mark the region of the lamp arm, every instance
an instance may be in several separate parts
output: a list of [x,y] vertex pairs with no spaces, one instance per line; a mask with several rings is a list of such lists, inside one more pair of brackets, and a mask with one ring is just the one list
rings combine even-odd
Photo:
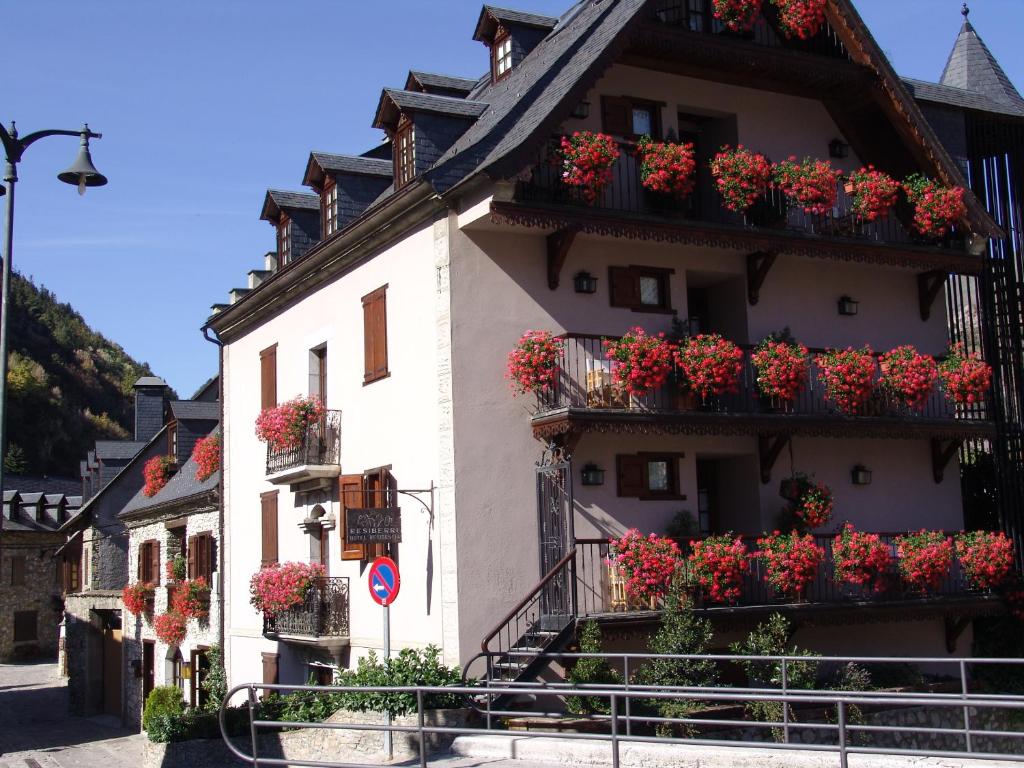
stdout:
[[93,132],[86,127],[78,131],[51,129],[34,132],[22,138],[13,135],[0,123],[0,141],[3,145],[9,162],[14,164],[19,163],[24,152],[30,145],[43,138],[56,135],[67,136],[83,136],[87,138],[102,138],[102,134]]

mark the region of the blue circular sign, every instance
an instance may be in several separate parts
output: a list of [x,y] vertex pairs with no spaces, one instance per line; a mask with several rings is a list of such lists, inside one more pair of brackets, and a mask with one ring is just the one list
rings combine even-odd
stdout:
[[369,571],[368,584],[371,598],[378,604],[386,607],[393,603],[400,590],[400,576],[397,564],[389,557],[378,557],[372,564]]

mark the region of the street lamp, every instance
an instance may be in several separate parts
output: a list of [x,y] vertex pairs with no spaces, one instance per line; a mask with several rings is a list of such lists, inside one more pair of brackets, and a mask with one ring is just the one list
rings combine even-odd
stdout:
[[[57,176],[60,181],[77,186],[80,194],[84,194],[87,187],[102,186],[107,183],[107,178],[97,171],[92,162],[89,147],[89,139],[102,138],[101,134],[92,132],[85,123],[79,131],[53,129],[34,132],[20,139],[13,120],[9,131],[0,123],[0,138],[6,157],[6,166],[3,179],[6,183],[6,189],[0,186],[0,193],[6,197],[5,235],[3,240],[2,263],[2,286],[0,290],[0,364],[0,492],[4,487],[5,430],[9,291],[13,245],[13,226],[15,187],[17,180],[17,166],[27,148],[38,140],[51,136],[80,136],[81,142],[78,156],[72,166]],[[0,532],[4,524],[0,514]]]

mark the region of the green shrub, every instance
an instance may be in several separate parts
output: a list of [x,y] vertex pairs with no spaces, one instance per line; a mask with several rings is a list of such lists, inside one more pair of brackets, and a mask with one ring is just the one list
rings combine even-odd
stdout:
[[204,707],[208,712],[217,712],[227,692],[227,681],[223,658],[223,651],[219,645],[213,645],[207,652],[209,667],[201,683],[201,687],[206,694],[206,701]]
[[[602,658],[583,658],[576,660],[567,677],[569,683],[573,685],[619,685],[622,681],[621,675]],[[571,696],[566,698],[566,707],[570,713],[582,715],[598,713],[610,714],[610,700],[602,697],[589,697]],[[603,652],[600,627],[596,621],[588,621],[581,626],[579,637],[579,653],[599,653]]]
[[[342,686],[462,686],[463,682],[459,669],[445,666],[440,662],[440,648],[431,645],[422,650],[404,649],[391,659],[379,660],[373,652],[358,662],[356,670],[342,673],[338,684]],[[395,716],[404,715],[417,709],[416,694],[395,692],[382,693],[372,692],[350,692],[339,694],[343,708],[355,711],[385,711]],[[459,694],[431,694],[424,697],[424,708],[430,709],[457,708],[463,706],[463,696]]]
[[[199,739],[218,739],[222,737],[217,712],[189,710],[178,715],[162,714],[152,717],[147,733],[150,741],[158,743],[185,741]],[[247,706],[227,708],[225,720],[229,735],[236,737],[249,735],[249,711]],[[261,710],[257,712],[257,717],[263,718],[267,713]]]
[[181,689],[175,686],[158,686],[151,691],[145,702],[142,720],[142,726],[148,733],[154,723],[155,718],[163,716],[179,716],[184,712],[185,706]]

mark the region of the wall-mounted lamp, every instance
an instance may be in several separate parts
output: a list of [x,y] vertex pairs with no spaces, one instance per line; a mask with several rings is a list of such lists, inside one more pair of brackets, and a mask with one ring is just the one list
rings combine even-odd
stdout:
[[831,158],[845,159],[849,156],[850,145],[840,139],[836,138],[829,143],[829,154]]
[[863,486],[870,485],[872,481],[872,471],[861,464],[858,465],[854,466],[851,472],[851,480],[854,485]]
[[575,292],[583,294],[592,294],[596,293],[597,289],[598,278],[593,276],[588,271],[582,271],[577,273],[574,279]]
[[605,471],[592,463],[588,463],[582,468],[581,475],[582,485],[587,486],[600,486],[604,484],[604,479]]
[[577,103],[571,113],[572,118],[585,119],[590,115],[590,103],[584,100]]
[[192,666],[190,662],[183,662],[181,665],[181,678],[184,680],[191,680],[192,676]]
[[983,256],[988,246],[988,238],[983,235],[972,233],[967,240],[967,250],[970,255],[975,256]]
[[845,295],[838,300],[838,311],[841,316],[854,316],[858,314],[859,308],[859,302],[849,296]]

